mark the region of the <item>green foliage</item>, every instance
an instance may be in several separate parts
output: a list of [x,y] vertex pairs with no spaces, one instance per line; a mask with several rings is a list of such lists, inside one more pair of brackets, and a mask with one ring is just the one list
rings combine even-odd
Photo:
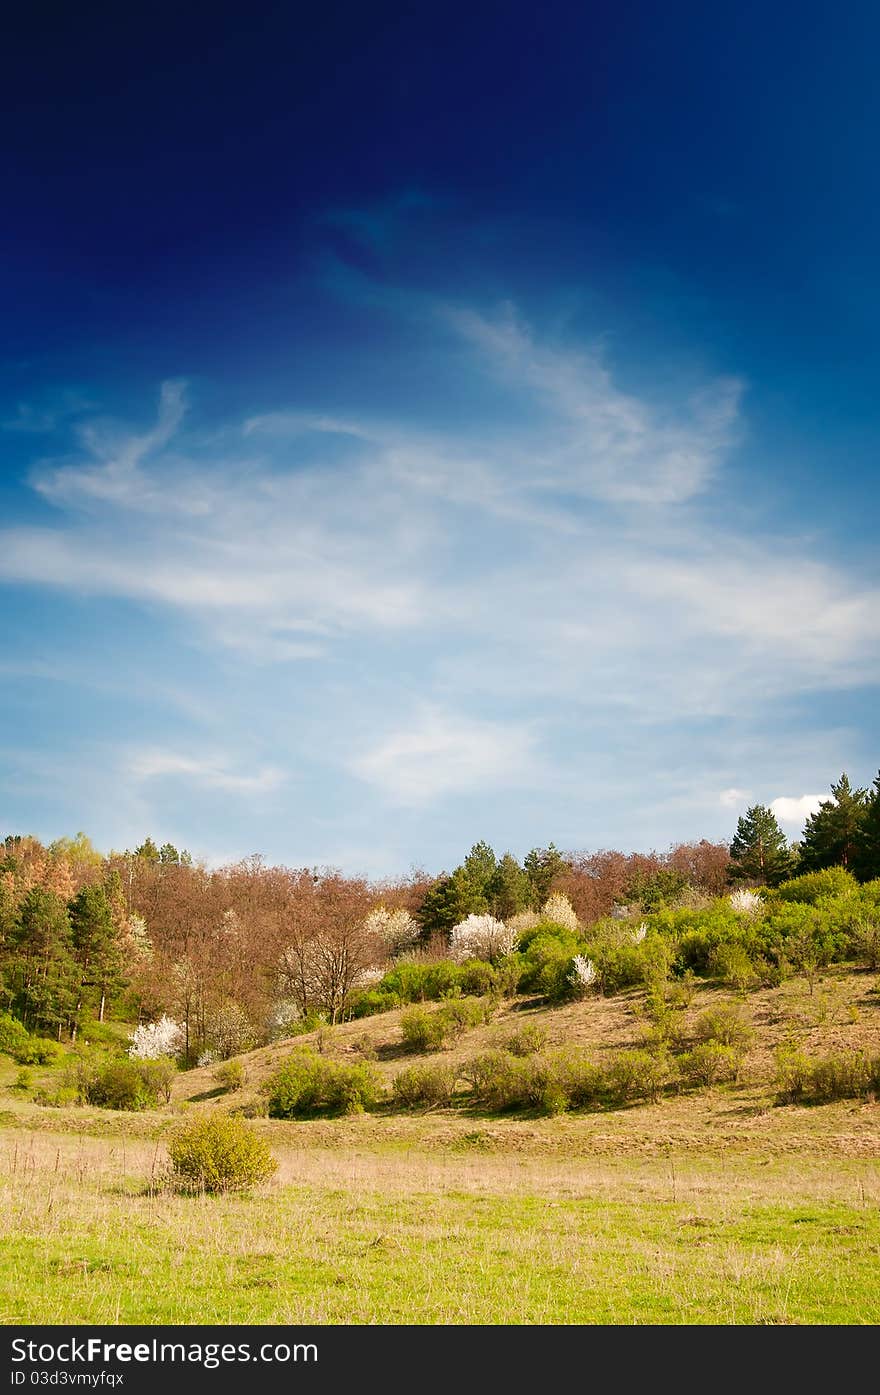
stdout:
[[50,1039],[32,1036],[27,1036],[24,1042],[9,1052],[17,1063],[23,1065],[50,1065],[59,1058],[62,1049],[57,1042]]
[[241,1089],[245,1085],[246,1075],[243,1062],[237,1059],[229,1059],[221,1062],[213,1071],[213,1078],[221,1087],[230,1092]]
[[486,885],[486,897],[491,913],[499,919],[506,920],[530,905],[533,893],[533,889],[528,877],[514,857],[508,852],[499,860]]
[[197,1190],[213,1194],[248,1190],[272,1176],[277,1168],[277,1163],[264,1140],[242,1119],[219,1115],[215,1115],[184,1124],[173,1133],[167,1145],[174,1176],[183,1183]]
[[644,1099],[656,1101],[665,1087],[674,1081],[676,1074],[674,1064],[663,1056],[645,1051],[635,1050],[616,1053],[605,1074],[606,1087],[614,1101],[620,1105]]
[[866,882],[880,878],[880,773],[879,771],[867,800],[863,816],[859,828],[854,859],[854,870],[861,881]]
[[754,1029],[741,1008],[735,1004],[720,1004],[701,1015],[696,1023],[695,1032],[699,1040],[706,1042],[716,1042],[726,1047],[732,1047],[741,1051],[748,1049],[754,1040],[755,1034]]
[[858,859],[862,826],[868,809],[868,792],[864,789],[852,789],[848,776],[844,772],[836,784],[831,785],[831,799],[822,801],[818,810],[806,821],[799,848],[799,862],[805,873],[837,865],[850,869]]
[[776,896],[780,901],[805,904],[815,906],[828,898],[854,895],[858,893],[859,887],[853,875],[841,866],[831,866],[821,870],[805,873],[783,883],[777,889]]
[[441,1049],[449,1036],[449,1022],[438,1010],[430,1010],[420,1007],[412,1007],[401,1015],[400,1026],[402,1040],[410,1051],[427,1052]]
[[79,1082],[81,1095],[88,1104],[109,1109],[136,1111],[157,1107],[161,1100],[168,1101],[176,1067],[167,1057],[154,1060],[136,1060],[124,1059],[112,1060],[100,1065],[93,1065],[86,1061],[82,1065]]
[[880,1092],[880,1056],[870,1056],[862,1052],[844,1052],[813,1060],[796,1048],[785,1046],[777,1054],[777,1100],[781,1103],[821,1104],[844,1098],[857,1098]]
[[791,850],[774,814],[765,805],[754,805],[738,821],[736,833],[729,848],[731,863],[729,874],[731,882],[745,882],[753,885],[776,886],[792,873],[793,859]]
[[69,1021],[76,1007],[79,973],[73,954],[71,925],[65,901],[52,892],[35,885],[25,894],[17,917],[7,932],[5,976],[13,1010],[28,1028],[54,1031]]
[[474,1100],[492,1111],[523,1109],[553,1114],[566,1110],[624,1104],[643,1099],[657,1099],[665,1088],[677,1078],[674,1063],[643,1051],[619,1052],[606,1068],[592,1062],[577,1050],[570,1049],[518,1058],[506,1051],[492,1050],[474,1058],[462,1069],[462,1075],[470,1084]]
[[718,945],[712,952],[709,958],[708,968],[711,975],[737,991],[744,992],[756,985],[758,978],[754,962],[743,944],[732,941]]
[[268,1099],[268,1113],[271,1117],[286,1119],[307,1117],[318,1114],[348,1114],[361,1112],[377,1102],[382,1092],[381,1082],[373,1067],[367,1062],[348,1064],[335,1062],[302,1048],[293,1053],[266,1082],[265,1089]]
[[0,1052],[14,1057],[16,1051],[24,1047],[29,1042],[29,1035],[21,1022],[16,1018],[7,1013],[0,1013]]
[[449,1104],[455,1091],[458,1074],[453,1067],[442,1064],[424,1064],[408,1067],[396,1076],[392,1084],[392,1097],[395,1104],[404,1108],[433,1107]]
[[672,906],[678,901],[689,886],[688,878],[684,873],[672,867],[662,867],[655,870],[637,872],[631,877],[624,890],[622,900],[627,905],[638,905],[643,913],[649,914],[667,906]]
[[689,1052],[676,1058],[676,1064],[683,1080],[691,1086],[710,1087],[723,1081],[735,1081],[738,1077],[741,1055],[733,1046],[723,1045],[720,1041],[712,1039],[698,1044]]
[[554,888],[554,884],[566,869],[567,864],[552,842],[544,849],[534,848],[524,858],[523,869],[530,885],[530,897],[529,904],[535,909],[545,904]]
[[546,1043],[547,1035],[546,1027],[537,1023],[528,1023],[518,1029],[505,1040],[504,1049],[514,1056],[521,1057],[529,1056],[543,1049]]
[[506,961],[496,967],[482,960],[470,960],[460,965],[448,959],[434,960],[404,960],[397,962],[374,988],[353,997],[350,1006],[352,1016],[358,1018],[405,1004],[441,1000],[456,994],[479,995],[509,993],[515,991],[519,975],[517,963],[513,967]]

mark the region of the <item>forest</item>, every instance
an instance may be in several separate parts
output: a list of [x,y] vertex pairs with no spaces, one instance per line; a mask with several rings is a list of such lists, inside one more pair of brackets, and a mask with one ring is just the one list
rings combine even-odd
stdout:
[[756,804],[740,818],[729,844],[701,841],[676,845],[664,853],[560,852],[553,846],[533,849],[521,862],[478,841],[455,869],[433,877],[418,869],[397,880],[369,882],[330,868],[269,866],[258,856],[212,870],[170,844],[147,838],[134,851],[99,853],[84,833],[44,845],[32,835],[6,836],[0,870],[0,1004],[8,1030],[44,1040],[76,1042],[84,1025],[112,1018],[146,1026],[169,1020],[179,1033],[174,1052],[183,1067],[219,1059],[307,1030],[451,992],[482,993],[504,985],[560,1001],[593,983],[602,993],[649,980],[658,955],[670,975],[715,972],[763,981],[871,950],[880,935],[880,774],[871,789],[853,788],[845,773],[807,822],[799,843],[790,845],[771,810]]

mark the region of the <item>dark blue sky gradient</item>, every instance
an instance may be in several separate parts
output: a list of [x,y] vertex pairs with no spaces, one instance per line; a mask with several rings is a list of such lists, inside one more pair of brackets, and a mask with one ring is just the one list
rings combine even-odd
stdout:
[[[448,303],[488,314],[510,299],[527,322],[573,343],[601,343],[616,385],[658,410],[709,380],[732,376],[744,382],[744,409],[725,472],[705,504],[705,527],[734,520],[744,535],[786,531],[823,561],[855,567],[862,583],[876,583],[880,177],[879,6],[871,3],[643,3],[295,4],[160,3],[32,5],[4,17],[0,34],[0,362],[0,511],[15,527],[52,526],[59,512],[28,484],[43,459],[73,460],[75,428],[93,410],[148,430],[160,380],[186,378],[192,403],[190,459],[207,459],[231,423],[290,408],[395,421],[402,428],[467,437],[474,449],[531,421],[532,402],[474,370],[430,307]],[[192,684],[203,660],[224,674],[227,658],[205,657],[159,603],[34,587],[26,579],[6,587],[6,653],[32,661],[36,632],[81,654],[106,635],[123,669],[141,659]],[[159,740],[166,718],[159,695],[142,708],[110,698],[99,719],[16,681],[23,745],[34,752],[62,710],[76,740],[98,742],[99,731]],[[828,739],[816,769],[820,787],[838,754],[856,753],[872,774],[868,715],[874,690],[860,670],[835,712],[827,691],[812,710]],[[452,847],[452,814],[441,832],[425,823],[426,858]],[[310,445],[325,478],[337,467],[337,438]],[[213,830],[211,849],[252,851],[244,834]],[[22,807],[45,832],[62,832],[31,793]],[[474,539],[463,529],[447,555],[466,554]],[[248,468],[258,468],[263,442],[248,440]],[[352,673],[370,668],[359,649],[350,649]],[[243,679],[237,723],[254,695]],[[796,694],[794,726],[808,723]],[[731,770],[721,784],[750,784]],[[802,776],[796,760],[778,778]],[[404,842],[382,851],[403,859]],[[578,824],[566,814],[560,838]]]

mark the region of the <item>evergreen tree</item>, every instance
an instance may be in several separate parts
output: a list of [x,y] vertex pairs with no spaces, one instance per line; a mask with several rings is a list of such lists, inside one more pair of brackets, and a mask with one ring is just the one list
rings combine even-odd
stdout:
[[545,904],[553,889],[553,883],[564,870],[567,864],[552,842],[544,849],[533,848],[526,856],[523,866],[531,887],[530,906],[536,910]]
[[474,844],[459,870],[477,898],[481,898],[488,903],[489,897],[489,888],[497,868],[497,861],[494,851],[486,842],[482,840]]
[[772,811],[764,805],[751,806],[738,821],[736,833],[729,848],[732,864],[729,874],[731,882],[747,882],[759,885],[776,886],[793,873],[793,858],[785,837]]
[[839,865],[851,870],[859,847],[860,833],[867,811],[868,793],[865,789],[852,789],[847,775],[843,772],[838,783],[831,786],[831,800],[822,800],[819,809],[806,821],[800,847],[800,869],[804,872],[817,871],[830,866]]
[[860,881],[869,881],[880,877],[880,771],[873,784],[859,829],[854,860],[854,870]]
[[508,852],[499,860],[487,886],[489,906],[492,914],[499,919],[504,920],[529,906],[532,895],[532,888],[528,877],[512,854]]
[[135,856],[141,858],[150,863],[158,863],[160,860],[160,852],[152,838],[147,837],[141,845],[135,849]]
[[69,1021],[75,1005],[78,976],[73,954],[71,927],[66,905],[61,897],[40,887],[33,887],[27,892],[10,933],[8,979],[14,1011],[29,1028],[57,1031],[60,1038],[62,1023]]
[[488,910],[488,901],[484,890],[480,889],[468,875],[464,866],[459,866],[452,874],[442,876],[429,887],[415,915],[426,938],[435,933],[449,934],[454,926],[464,920],[470,914],[485,914]]
[[123,983],[120,945],[110,903],[103,886],[88,886],[83,888],[69,904],[73,951],[79,972],[77,1000],[72,1019],[72,1035],[74,1040],[84,1006],[97,1011],[99,1021],[103,1021],[107,996],[120,988]]

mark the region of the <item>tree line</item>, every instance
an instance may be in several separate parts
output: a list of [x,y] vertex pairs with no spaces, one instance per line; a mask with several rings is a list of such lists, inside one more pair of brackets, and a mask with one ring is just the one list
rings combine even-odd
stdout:
[[386,966],[403,945],[423,956],[444,956],[453,930],[470,916],[492,916],[503,922],[540,909],[552,894],[564,895],[583,926],[635,904],[647,913],[692,899],[718,897],[732,884],[774,886],[797,872],[842,865],[864,880],[880,876],[880,774],[872,792],[852,789],[845,774],[806,825],[801,843],[789,846],[771,810],[755,805],[740,819],[731,844],[702,841],[674,846],[667,853],[561,852],[552,845],[534,849],[520,862],[508,851],[499,857],[485,841],[476,842],[458,867],[434,877],[419,869],[392,881],[346,877],[339,869],[268,866],[260,856],[211,870],[183,850],[148,838],[136,849],[101,855],[84,833],[46,845],[30,835],[9,835],[0,848],[0,1005],[33,1032],[75,1040],[85,1022],[103,1021],[107,1014],[138,1022],[154,1021],[167,1012],[182,1026],[184,1059],[192,1062],[207,1052],[225,1056],[285,1033],[293,1020],[319,1010],[334,1021],[343,1011],[353,989]]

